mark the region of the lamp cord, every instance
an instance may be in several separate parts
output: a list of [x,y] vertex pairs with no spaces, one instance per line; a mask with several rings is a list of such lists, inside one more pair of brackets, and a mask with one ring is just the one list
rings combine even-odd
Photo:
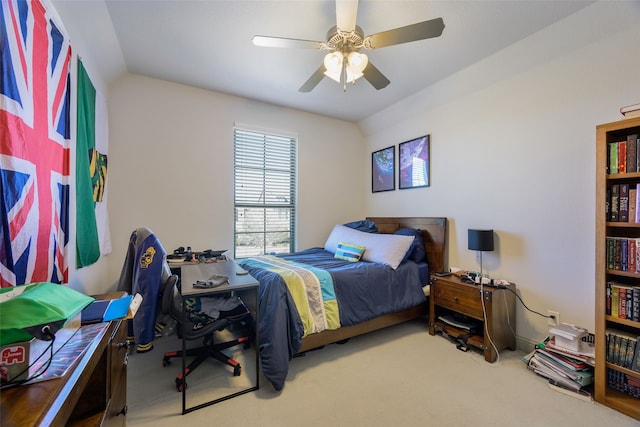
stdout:
[[[482,278],[482,274],[481,272],[480,283],[480,297],[482,305],[483,316],[484,324],[484,330],[491,345],[496,353],[497,357],[495,362],[499,362],[500,358],[499,352],[489,332],[488,327],[487,317],[485,304],[484,297],[484,292]],[[482,254],[481,257],[482,259]],[[482,271],[482,266],[481,269]]]

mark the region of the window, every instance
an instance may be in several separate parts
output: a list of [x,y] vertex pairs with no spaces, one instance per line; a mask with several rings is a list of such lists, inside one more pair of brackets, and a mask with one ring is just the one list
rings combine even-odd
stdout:
[[269,134],[235,127],[234,132],[234,249],[236,259],[270,253],[286,253],[295,251],[296,185],[296,157],[297,141],[294,137]]

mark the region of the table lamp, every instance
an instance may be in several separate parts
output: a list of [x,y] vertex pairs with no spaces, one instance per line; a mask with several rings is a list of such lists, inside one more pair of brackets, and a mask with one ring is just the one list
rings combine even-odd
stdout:
[[482,253],[485,251],[494,251],[494,245],[493,230],[468,229],[468,249],[473,250],[480,251],[480,277],[479,282],[481,285],[483,276],[482,263]]

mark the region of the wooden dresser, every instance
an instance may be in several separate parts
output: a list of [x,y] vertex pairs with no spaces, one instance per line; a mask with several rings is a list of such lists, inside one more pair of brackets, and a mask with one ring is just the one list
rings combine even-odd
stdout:
[[0,426],[124,426],[126,422],[126,386],[128,345],[126,340],[127,332],[127,320],[116,320],[107,323],[87,345],[85,350],[63,376],[7,389],[0,392]]

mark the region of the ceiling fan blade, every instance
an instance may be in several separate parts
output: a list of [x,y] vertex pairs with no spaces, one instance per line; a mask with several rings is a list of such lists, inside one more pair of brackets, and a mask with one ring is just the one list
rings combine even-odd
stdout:
[[442,18],[437,18],[431,20],[418,23],[378,33],[369,36],[365,38],[365,44],[368,49],[373,49],[400,44],[420,40],[441,36],[445,25]]
[[324,42],[295,39],[277,37],[263,36],[258,35],[253,37],[252,42],[253,40],[254,45],[264,47],[291,48],[313,49],[320,50],[326,47]]
[[310,77],[299,89],[299,92],[307,93],[314,89],[317,85],[324,77],[324,73],[325,69],[324,65],[321,65]]
[[363,72],[363,77],[373,86],[378,90],[385,88],[390,82],[384,74],[383,74],[369,61],[366,67]]
[[355,30],[356,24],[358,5],[358,0],[336,0],[336,17],[338,30],[339,29],[343,31],[350,32]]

